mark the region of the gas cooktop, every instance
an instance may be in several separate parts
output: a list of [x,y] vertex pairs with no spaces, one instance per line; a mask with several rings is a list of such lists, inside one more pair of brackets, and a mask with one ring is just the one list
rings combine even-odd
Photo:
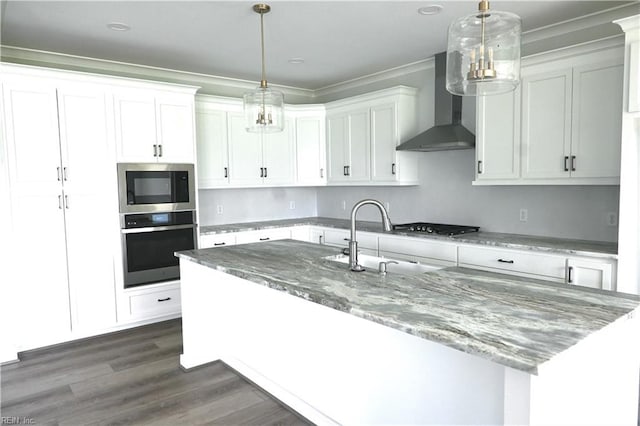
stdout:
[[403,230],[412,232],[429,233],[452,236],[472,232],[478,232],[479,228],[480,227],[474,226],[443,224],[420,222],[414,222],[416,223],[399,224],[393,225],[393,230]]

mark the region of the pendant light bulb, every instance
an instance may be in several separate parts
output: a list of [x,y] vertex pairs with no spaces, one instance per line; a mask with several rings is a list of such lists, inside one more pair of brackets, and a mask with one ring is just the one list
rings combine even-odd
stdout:
[[271,8],[266,4],[257,4],[253,6],[254,12],[260,14],[260,25],[262,64],[262,69],[260,85],[255,90],[245,93],[243,97],[243,102],[246,121],[246,130],[250,132],[263,133],[281,132],[284,128],[284,96],[282,92],[269,88],[266,78],[265,63],[264,34],[264,14],[270,12]]
[[449,27],[448,35],[446,88],[451,94],[463,96],[478,96],[499,94],[515,90],[520,81],[520,64],[521,20],[517,15],[508,12],[492,11],[487,0],[483,0],[479,3],[478,12],[453,21]]

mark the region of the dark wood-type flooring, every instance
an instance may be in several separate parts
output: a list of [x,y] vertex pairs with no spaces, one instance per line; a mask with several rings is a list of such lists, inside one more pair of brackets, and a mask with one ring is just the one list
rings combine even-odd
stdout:
[[232,425],[242,424],[271,425],[305,425],[309,423],[220,362],[214,363],[186,372],[179,367],[179,355],[182,351],[181,320],[174,320],[24,353],[19,363],[5,365],[0,368],[1,390],[1,414],[3,423],[26,420],[35,424],[83,425],[90,424],[154,424],[171,425],[209,424]]

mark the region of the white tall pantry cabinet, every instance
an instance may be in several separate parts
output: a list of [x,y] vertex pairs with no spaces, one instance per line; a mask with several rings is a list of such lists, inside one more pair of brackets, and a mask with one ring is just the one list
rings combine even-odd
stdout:
[[118,228],[115,177],[111,170],[115,161],[112,135],[109,131],[108,97],[105,91],[91,85],[36,79],[7,77],[4,81],[3,87],[12,217],[12,225],[16,267],[8,284],[15,288],[33,315],[25,315],[20,322],[24,347],[34,347],[54,343],[68,336],[72,329],[97,328],[115,323],[115,297],[112,244],[117,238]]

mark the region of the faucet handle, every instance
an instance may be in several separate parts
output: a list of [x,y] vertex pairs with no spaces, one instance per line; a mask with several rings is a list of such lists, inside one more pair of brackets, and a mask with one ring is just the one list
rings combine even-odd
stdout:
[[390,264],[399,264],[399,262],[392,260],[388,261],[383,261],[379,262],[378,269],[379,274],[384,275],[386,275],[387,271],[387,265]]

